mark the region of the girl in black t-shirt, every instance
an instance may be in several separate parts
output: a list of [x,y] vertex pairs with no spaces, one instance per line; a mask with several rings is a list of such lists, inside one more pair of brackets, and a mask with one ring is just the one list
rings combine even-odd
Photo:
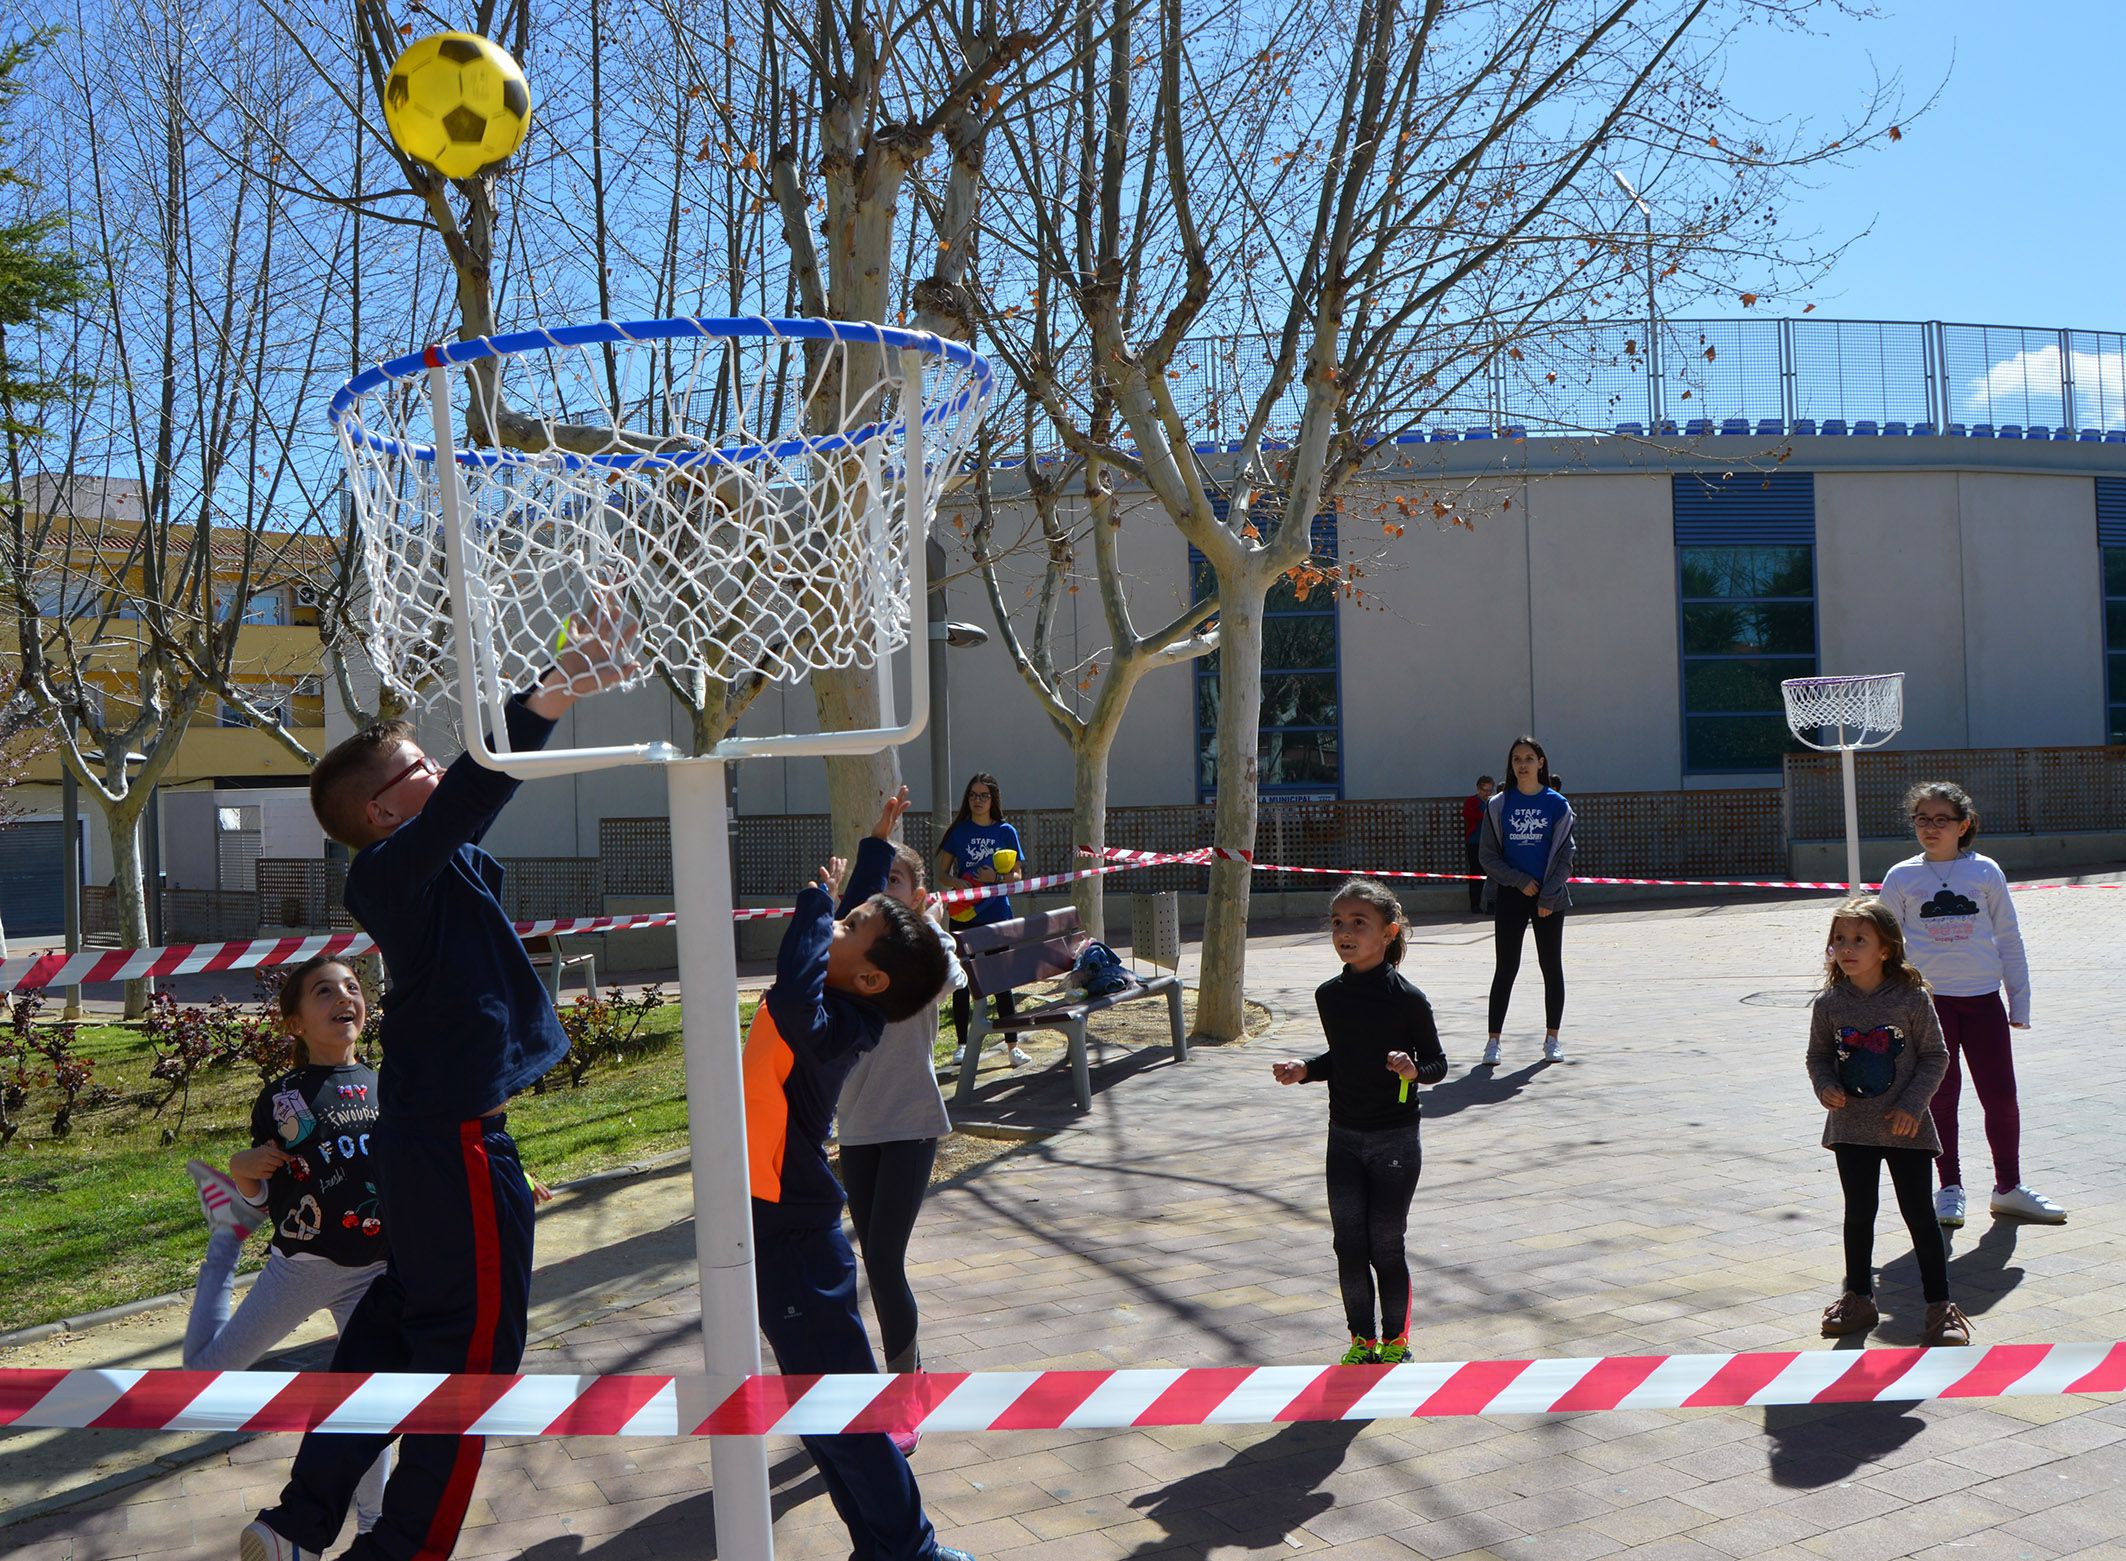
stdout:
[[[329,1310],[340,1328],[385,1265],[386,1239],[369,1164],[369,1140],[377,1119],[377,1075],[356,1054],[368,1011],[359,978],[346,962],[319,955],[295,967],[279,991],[280,1020],[292,1043],[294,1067],[261,1090],[251,1116],[252,1147],[233,1155],[226,1175],[196,1160],[187,1163],[211,1232],[183,1345],[183,1365],[192,1370],[246,1370],[317,1310]],[[264,1270],[231,1315],[235,1275],[243,1244],[253,1227],[271,1225],[271,1244]],[[359,1532],[368,1532],[377,1521],[389,1459],[388,1448],[361,1480],[354,1502]]]

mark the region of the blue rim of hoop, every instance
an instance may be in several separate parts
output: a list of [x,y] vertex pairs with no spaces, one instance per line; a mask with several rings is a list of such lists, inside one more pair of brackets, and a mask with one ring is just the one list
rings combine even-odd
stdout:
[[[544,349],[681,339],[819,340],[918,351],[969,370],[972,380],[947,400],[922,411],[920,422],[927,429],[957,421],[971,406],[988,402],[996,379],[987,361],[968,345],[930,333],[880,325],[809,318],[741,317],[679,317],[642,321],[600,321],[523,330],[427,346],[376,365],[351,378],[333,394],[327,422],[343,437],[383,454],[434,464],[435,446],[404,443],[374,433],[349,419],[359,398],[390,383],[416,378],[435,365],[454,366]],[[904,426],[896,420],[820,436],[797,436],[773,443],[721,448],[703,447],[681,453],[633,452],[586,456],[564,451],[456,450],[457,464],[486,468],[518,466],[618,470],[743,466],[761,459],[827,454],[858,446]]]

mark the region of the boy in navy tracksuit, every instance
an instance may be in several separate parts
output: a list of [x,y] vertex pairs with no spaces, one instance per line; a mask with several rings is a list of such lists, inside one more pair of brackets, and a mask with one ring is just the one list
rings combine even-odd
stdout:
[[[878,1369],[856,1304],[856,1261],[841,1221],[845,1194],[826,1161],[825,1142],[843,1083],[860,1055],[876,1046],[886,1022],[908,1017],[936,999],[946,979],[945,956],[936,936],[917,913],[883,893],[894,855],[889,836],[908,806],[906,788],[888,800],[870,837],[862,841],[838,914],[829,890],[842,864],[820,869],[819,883],[801,892],[778,954],[776,977],[754,1017],[744,1050],[745,1105],[758,1299],[762,1328],[784,1374],[869,1373]],[[905,1458],[886,1434],[803,1437],[849,1534],[857,1561],[972,1561],[965,1553],[938,1543]]]
[[[506,1125],[505,1104],[562,1058],[568,1046],[550,999],[498,898],[502,868],[477,845],[520,783],[463,755],[445,772],[412,741],[412,727],[393,721],[370,727],[328,753],[312,773],[311,803],[327,833],[355,850],[344,890],[348,910],[376,942],[391,976],[379,1034],[384,1055],[373,1156],[385,1222],[395,1235],[387,1269],[353,1312],[334,1353],[334,1371],[512,1373],[524,1348],[533,1240],[532,1196]],[[480,1466],[484,1438],[409,1434],[400,1443],[377,1526],[343,1554],[363,1561],[447,1557],[455,1544]],[[279,1505],[263,1513],[239,1536],[241,1561],[313,1561],[338,1535],[355,1485],[390,1436],[306,1434]],[[601,631],[581,638],[533,688],[507,708],[509,747],[520,752],[542,748],[570,704],[622,677]]]

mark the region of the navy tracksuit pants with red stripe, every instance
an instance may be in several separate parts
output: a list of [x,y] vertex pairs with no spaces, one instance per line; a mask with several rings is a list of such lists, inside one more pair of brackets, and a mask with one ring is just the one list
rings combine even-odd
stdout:
[[[533,1245],[533,1201],[504,1115],[455,1124],[410,1124],[385,1117],[375,1130],[373,1160],[390,1252],[388,1268],[359,1303],[337,1345],[334,1372],[515,1373],[523,1354]],[[466,1514],[484,1451],[484,1438],[409,1434],[400,1440],[377,1527],[343,1554],[361,1561],[426,1561],[450,1556]],[[356,1485],[389,1436],[306,1433],[279,1506],[260,1515],[268,1525],[308,1553],[325,1551],[338,1537]]]

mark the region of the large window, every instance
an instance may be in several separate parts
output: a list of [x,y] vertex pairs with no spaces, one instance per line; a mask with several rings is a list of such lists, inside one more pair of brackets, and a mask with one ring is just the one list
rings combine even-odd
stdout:
[[2126,479],[2098,478],[2096,482],[2098,537],[2103,581],[2106,659],[2106,742],[2126,745]]
[[[1258,792],[1266,797],[1341,799],[1338,593],[1332,582],[1315,582],[1303,588],[1288,578],[1279,581],[1266,597],[1258,746]],[[1199,800],[1209,800],[1216,792],[1215,744],[1220,697],[1220,678],[1215,654],[1196,661],[1197,752]],[[1313,532],[1313,562],[1326,568],[1338,557],[1334,516],[1317,516]],[[1206,559],[1190,549],[1191,580],[1198,598],[1212,590],[1213,578]]]
[[1729,773],[1776,770],[1785,754],[1798,748],[1785,723],[1779,684],[1784,680],[1817,673],[1813,484],[1810,474],[1747,474],[1724,478],[1679,475],[1674,479],[1685,766],[1689,773]]

